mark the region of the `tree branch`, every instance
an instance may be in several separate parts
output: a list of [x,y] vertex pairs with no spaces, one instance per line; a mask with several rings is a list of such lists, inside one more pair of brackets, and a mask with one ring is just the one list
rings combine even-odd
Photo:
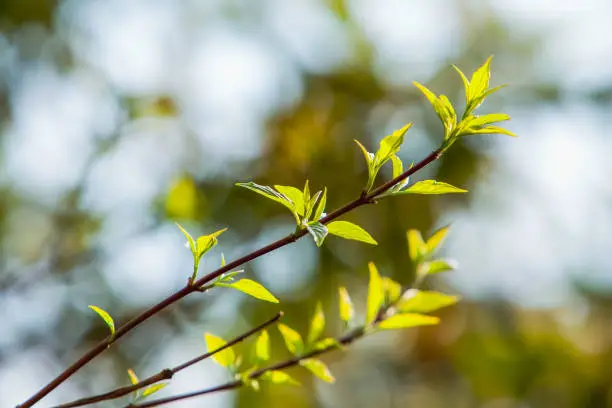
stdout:
[[106,393],[80,399],[54,407],[55,408],[71,408],[83,406],[107,400],[115,399],[129,394],[137,390],[161,381],[170,379],[177,373],[191,366],[216,354],[225,349],[243,341],[250,336],[259,332],[277,321],[283,316],[282,310],[273,317],[244,333],[234,338],[221,347],[203,354],[184,363],[169,369],[165,369],[135,384],[129,386],[121,387]]
[[[305,229],[293,233],[231,262],[188,285],[151,307],[118,328],[113,336],[108,337],[100,342],[36,393],[16,408],[29,408],[35,404],[109,347],[113,343],[138,326],[167,307],[173,304],[188,295],[199,290],[202,286],[223,274],[252,260],[294,242],[308,233]],[[399,176],[385,183],[367,194],[361,194],[359,197],[325,216],[319,222],[325,224],[363,205],[371,203],[381,194],[387,191],[394,185],[412,175],[440,157],[443,151],[438,148],[414,166]]]

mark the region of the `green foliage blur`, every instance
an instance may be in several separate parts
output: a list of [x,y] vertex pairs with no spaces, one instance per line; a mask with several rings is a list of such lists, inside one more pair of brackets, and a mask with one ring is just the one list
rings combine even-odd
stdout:
[[[197,276],[219,267],[222,252],[229,261],[292,231],[296,224],[288,210],[234,185],[252,180],[262,185],[301,186],[308,179],[313,192],[327,188],[328,211],[358,197],[368,179],[368,169],[355,139],[374,152],[383,136],[413,121],[401,151],[405,166],[424,157],[444,140],[448,129],[412,82],[417,81],[461,107],[465,102],[464,84],[450,66],[455,64],[468,74],[493,54],[492,86],[508,83],[510,87],[490,96],[486,113],[509,112],[514,119],[527,111],[543,112],[569,106],[579,99],[595,110],[610,108],[612,80],[568,90],[562,79],[535,72],[545,34],[516,28],[492,2],[416,2],[407,9],[397,1],[375,7],[396,8],[411,24],[410,7],[427,9],[422,41],[433,36],[452,15],[455,31],[445,32],[445,51],[411,49],[406,64],[395,66],[362,23],[372,17],[355,11],[360,2],[343,0],[284,2],[254,1],[153,2],[18,0],[0,0],[0,319],[0,406],[13,406],[25,399],[108,334],[108,327],[86,306],[95,304],[110,314],[117,326]],[[612,290],[580,279],[589,257],[581,253],[576,262],[558,269],[578,271],[567,279],[572,292],[552,306],[536,307],[494,291],[474,295],[446,276],[433,277],[424,288],[463,296],[461,302],[438,313],[440,325],[377,334],[347,349],[322,357],[337,381],[329,385],[298,368],[287,371],[301,386],[263,384],[259,393],[249,388],[175,405],[183,407],[355,407],[612,408]],[[407,248],[406,231],[417,228],[426,236],[473,206],[474,193],[485,191],[486,212],[508,205],[483,188],[501,150],[540,136],[514,130],[521,138],[509,139],[496,151],[493,136],[460,137],[444,157],[417,178],[436,179],[469,191],[465,194],[400,196],[363,207],[342,219],[363,226],[378,246],[331,237],[318,249],[309,237],[247,266],[243,276],[263,283],[281,303],[262,302],[226,288],[192,296],[160,314],[90,364],[40,405],[48,406],[131,383],[128,368],[142,378],[204,352],[203,332],[228,340],[283,309],[283,322],[305,334],[318,301],[327,315],[325,338],[340,331],[338,287],[346,287],[358,311],[366,310],[368,263],[373,261],[384,275],[406,285],[415,279],[415,266]],[[208,73],[186,74],[182,69],[208,54],[193,50],[211,39],[216,28],[224,35],[256,36],[274,56],[268,66],[252,54],[252,69],[264,72],[246,79],[231,76],[250,72],[227,63],[225,81],[197,86],[190,82]],[[155,395],[163,396],[200,389],[228,380],[224,372],[208,362],[179,375]],[[294,82],[279,84],[261,100],[207,100],[205,95],[227,96],[224,86],[253,81],[277,84],[284,63],[292,68]],[[464,256],[485,264],[493,278],[526,237],[508,236],[503,248],[483,246]],[[228,228],[194,272],[185,238],[175,227],[176,221],[198,237]],[[280,30],[282,19],[265,17],[275,7],[320,49],[309,57],[291,29]],[[151,49],[138,49],[138,29],[156,27],[169,27]],[[138,64],[130,58],[161,67],[152,81],[120,74]],[[96,36],[113,39],[127,60],[109,60]],[[269,330],[272,359],[289,357],[278,330]],[[121,15],[154,9],[129,28]],[[32,151],[26,143],[39,132],[47,137]],[[100,34],[88,25],[92,18],[106,21]],[[451,227],[450,238],[469,227],[459,221]],[[316,33],[331,24],[333,36],[321,40]],[[521,266],[539,265],[537,256],[517,260]],[[517,182],[509,180],[503,189],[521,194]],[[388,181],[393,173],[389,162],[380,172]],[[70,136],[61,156],[56,140]],[[67,158],[85,158],[68,170]],[[521,196],[527,207],[538,192]],[[526,155],[521,170],[539,157]],[[92,123],[74,125],[82,113]],[[334,63],[343,49],[351,58]],[[124,168],[112,163],[126,155]],[[461,253],[445,252],[451,258],[461,259]],[[81,112],[84,106],[93,106],[91,114]],[[157,47],[171,50],[159,57]],[[414,33],[409,44],[420,41]]]

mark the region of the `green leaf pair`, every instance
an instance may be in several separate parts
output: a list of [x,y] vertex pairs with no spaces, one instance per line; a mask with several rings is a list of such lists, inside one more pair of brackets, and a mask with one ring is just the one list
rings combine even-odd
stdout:
[[464,84],[466,100],[466,107],[461,121],[457,124],[457,116],[453,106],[445,95],[437,95],[418,82],[414,82],[415,86],[422,92],[432,105],[445,128],[444,145],[444,150],[448,148],[458,137],[476,134],[504,134],[515,137],[515,133],[491,124],[511,119],[508,115],[499,113],[480,116],[473,115],[474,110],[480,106],[487,96],[504,87],[504,85],[489,89],[491,55],[485,63],[474,72],[469,81],[465,75],[457,66],[453,66],[460,76]]
[[415,229],[411,229],[407,233],[409,256],[412,261],[417,265],[417,278],[420,280],[429,275],[456,269],[456,265],[453,261],[440,259],[431,259],[439,248],[449,232],[449,226],[446,226],[434,232],[426,242],[419,231]]
[[[369,265],[370,280],[368,290],[366,321],[366,327],[374,329],[382,329],[386,330],[406,328],[427,325],[434,325],[439,323],[439,318],[421,314],[435,309],[436,304],[442,307],[451,304],[448,299],[437,298],[432,300],[424,299],[422,295],[410,304],[409,298],[404,299],[401,293],[402,288],[400,284],[387,277],[381,277],[374,263],[370,262]],[[391,310],[391,315],[381,314],[381,311],[385,310],[393,305],[397,306]],[[425,307],[429,305],[429,310]]]
[[355,140],[355,141],[362,151],[368,167],[368,181],[365,188],[366,193],[370,191],[380,170],[385,163],[390,160],[394,160],[393,158],[399,150],[404,140],[404,136],[413,123],[409,123],[402,128],[395,131],[390,135],[383,138],[380,142],[378,151],[374,154],[367,151],[367,150],[359,141]]
[[217,237],[227,230],[227,227],[208,235],[201,236],[194,240],[194,239],[180,224],[176,223],[177,226],[185,236],[188,242],[188,244],[193,256],[194,268],[190,281],[192,283],[196,280],[199,264],[202,257],[204,255],[218,244]]
[[325,208],[327,197],[327,189],[318,192],[311,196],[308,182],[307,180],[303,190],[290,186],[275,185],[274,188],[257,184],[253,182],[241,183],[237,183],[236,185],[253,191],[283,205],[289,209],[293,215],[298,226],[303,226],[311,222],[317,222],[322,216]]

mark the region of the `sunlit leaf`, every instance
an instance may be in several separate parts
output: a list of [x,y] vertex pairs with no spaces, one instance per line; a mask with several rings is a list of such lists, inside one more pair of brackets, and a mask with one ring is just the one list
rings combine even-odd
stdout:
[[349,323],[352,319],[354,315],[354,310],[352,302],[347,291],[345,287],[339,287],[339,307],[340,317],[345,323]]
[[506,129],[496,126],[492,125],[488,126],[476,129],[468,129],[469,134],[504,134],[512,137],[516,137],[518,136],[514,133]]
[[391,303],[396,301],[401,295],[402,285],[397,282],[387,277],[383,277],[382,280],[385,296],[387,303]]
[[467,107],[469,105],[470,97],[470,83],[469,81],[463,72],[455,65],[453,65],[453,68],[457,71],[461,78],[464,85],[466,104]]
[[255,351],[256,359],[260,362],[264,362],[269,360],[270,356],[270,340],[268,332],[264,328],[259,335],[256,341],[255,347]]
[[[313,213],[314,208],[318,201],[322,193],[323,192],[319,191],[313,196],[312,196],[307,206],[304,218],[306,219],[310,219],[310,217]],[[315,221],[319,220],[317,219],[319,218],[314,218]]]
[[306,179],[305,184],[303,191],[303,197],[304,203],[308,203],[310,200],[310,193],[309,184],[309,180],[307,180]]
[[130,378],[131,383],[134,385],[139,383],[139,380],[135,373],[132,369],[128,369],[127,371],[128,375]]
[[366,326],[374,322],[380,309],[384,302],[384,292],[382,280],[374,263],[372,261],[368,264],[370,276],[368,291],[367,305]]
[[267,381],[269,381],[275,384],[283,384],[294,385],[298,386],[301,385],[298,381],[294,379],[288,374],[282,371],[275,370],[271,371],[267,371],[261,378]]
[[236,356],[232,347],[228,347],[218,352],[214,352],[222,347],[226,345],[227,342],[221,338],[211,334],[212,333],[205,333],[204,336],[207,347],[209,353],[213,353],[212,358],[220,365],[224,367],[229,367],[233,366],[236,362]]
[[157,392],[162,389],[169,384],[167,383],[159,383],[150,386],[145,389],[144,390],[141,395],[141,398],[151,395]]
[[307,230],[313,238],[317,246],[320,247],[323,243],[328,233],[328,228],[323,224],[317,221],[313,221],[306,224]]
[[112,336],[113,335],[115,334],[115,325],[113,320],[111,316],[104,310],[96,306],[92,305],[88,305],[88,307],[99,315],[104,321],[109,328]]
[[435,231],[427,241],[428,253],[432,253],[439,248],[446,237],[449,231],[450,226],[445,226]]
[[406,133],[412,124],[410,123],[400,129],[396,130],[392,134],[385,137],[381,140],[380,144],[379,149],[375,154],[374,161],[379,168],[381,166],[400,150],[399,149],[403,143],[405,133]]
[[436,113],[439,109],[439,102],[437,96],[431,91],[426,87],[418,82],[414,81],[413,83],[425,96],[432,105],[436,111]]
[[429,275],[448,271],[456,269],[457,267],[456,263],[452,261],[448,260],[444,260],[438,259],[440,260],[434,260],[427,262],[422,263],[419,268],[419,273],[422,275]]
[[187,240],[192,253],[195,257],[197,255],[196,244],[193,238],[180,224],[176,223],[175,223],[182,233],[183,233]]
[[487,125],[498,122],[510,120],[511,119],[509,115],[500,113],[496,113],[492,114],[487,114],[479,116],[474,116],[470,118],[467,124],[468,127],[478,127]]
[[293,203],[296,211],[300,216],[303,216],[305,211],[305,204],[302,191],[295,187],[289,186],[275,185],[274,188],[283,195],[290,199]]
[[368,165],[372,162],[374,158],[374,154],[367,151],[367,150],[358,140],[354,139],[355,142],[360,148]]
[[397,310],[402,313],[429,313],[454,304],[459,300],[459,296],[453,296],[434,291],[424,291],[413,289],[411,289],[405,292],[401,299],[396,306]]
[[369,233],[359,226],[350,222],[346,221],[333,221],[327,225],[327,230],[330,234],[338,236],[347,239],[355,240],[363,242],[374,245],[377,245],[377,242],[373,239]]
[[297,214],[294,204],[287,196],[276,191],[272,188],[268,186],[259,185],[253,182],[248,182],[246,183],[236,183],[236,186],[242,187],[248,189],[266,197],[281,204],[290,209],[293,213]]
[[211,234],[199,237],[196,241],[196,249],[198,257],[201,257],[211,249],[217,245],[218,243],[217,237],[219,236],[227,230],[227,227],[217,231]]
[[321,218],[326,206],[327,194],[327,188],[325,187],[320,197],[314,210],[314,211],[312,219],[316,221],[317,221]]
[[293,355],[297,356],[303,353],[304,349],[304,344],[302,339],[299,333],[288,326],[284,324],[280,323],[277,326],[283,338],[287,348]]
[[315,343],[311,347],[312,350],[325,350],[333,348],[342,348],[342,346],[336,339],[332,338],[326,338],[321,340],[320,340]]
[[419,314],[409,313],[404,314],[397,314],[390,317],[381,322],[378,327],[382,329],[398,329],[429,325],[434,325],[439,323],[439,318],[432,316],[428,316]]
[[215,283],[216,286],[232,288],[238,290],[242,292],[258,299],[274,303],[279,303],[279,300],[270,293],[264,286],[259,283],[249,279],[242,279],[232,283]]
[[310,322],[310,327],[307,342],[312,345],[321,335],[324,329],[325,325],[325,317],[322,306],[321,302],[317,302],[316,309],[315,307],[315,312]]
[[313,374],[324,381],[331,383],[335,382],[335,379],[331,373],[326,365],[321,361],[317,359],[311,358],[300,361],[300,365],[307,369]]
[[457,124],[457,117],[454,108],[448,99],[445,95],[439,95],[439,104],[444,113],[444,114],[441,118],[445,128],[445,140],[449,138]]
[[392,177],[395,178],[402,174],[403,172],[403,164],[400,158],[396,155],[392,155],[391,157],[393,169]]
[[410,259],[414,262],[418,262],[422,256],[424,256],[427,252],[427,246],[423,239],[421,234],[419,230],[414,229],[410,229],[407,233],[407,237],[409,250],[409,255]]
[[420,181],[412,185],[406,189],[399,192],[395,194],[437,194],[460,193],[464,193],[468,191],[443,182],[439,182],[434,180],[423,180],[425,181]]
[[490,73],[490,64],[493,56],[490,56],[481,67],[478,68],[473,74],[470,83],[470,100],[482,95],[489,87]]

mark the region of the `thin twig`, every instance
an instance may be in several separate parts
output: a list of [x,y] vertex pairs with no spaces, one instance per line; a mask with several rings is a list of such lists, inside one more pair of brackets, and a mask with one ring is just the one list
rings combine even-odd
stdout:
[[107,400],[115,399],[129,394],[137,390],[161,381],[171,379],[175,374],[232,346],[259,332],[277,321],[283,316],[282,310],[273,317],[244,333],[230,340],[224,345],[216,349],[203,354],[184,363],[169,369],[162,370],[156,374],[142,380],[135,384],[118,388],[106,393],[80,399],[54,407],[55,408],[71,408],[83,406]]
[[[35,404],[109,347],[113,343],[154,315],[188,295],[199,290],[204,285],[223,274],[261,256],[294,242],[308,233],[304,228],[291,234],[223,266],[188,285],[143,312],[118,328],[112,337],[108,337],[97,344],[80,358],[22,404],[16,408],[29,408]],[[437,149],[410,169],[367,194],[363,194],[359,197],[325,216],[319,221],[324,224],[329,222],[360,206],[371,203],[380,195],[399,182],[404,180],[440,157],[442,150]]]
[[[242,387],[246,383],[242,380],[234,380],[225,384],[197,391],[149,401],[145,403],[137,404],[129,404],[124,408],[149,408],[168,404],[174,402],[196,397],[212,393],[230,390]],[[253,380],[257,379],[268,372],[286,369],[300,364],[301,361],[318,356],[339,347],[335,344],[322,349],[313,350],[304,354],[269,366],[255,371],[249,375],[249,379]],[[353,330],[349,333],[335,340],[341,345],[348,345],[361,338],[367,333],[365,327],[360,327]],[[390,304],[380,309],[375,321],[370,324],[374,326],[383,320],[387,311],[394,305]]]

